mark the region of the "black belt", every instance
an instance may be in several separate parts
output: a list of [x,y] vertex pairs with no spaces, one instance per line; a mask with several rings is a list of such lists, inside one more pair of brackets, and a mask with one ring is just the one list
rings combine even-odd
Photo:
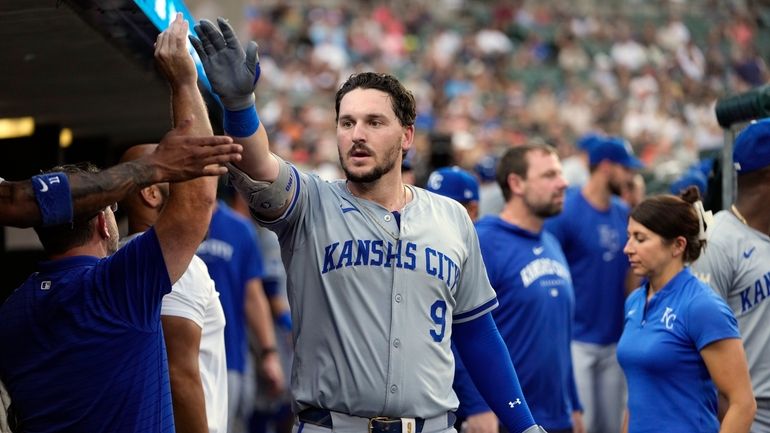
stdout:
[[756,398],[756,402],[757,406],[758,409],[769,410],[770,410],[770,398],[759,397],[761,398]]
[[[332,416],[331,411],[326,409],[314,408],[309,408],[302,411],[298,414],[299,421],[330,429],[333,428]],[[402,418],[380,417],[368,418],[368,433],[402,433]],[[416,431],[411,433],[421,433],[426,419],[418,418],[414,418]],[[454,425],[455,417],[454,412],[449,412],[447,416],[447,423],[445,429]]]

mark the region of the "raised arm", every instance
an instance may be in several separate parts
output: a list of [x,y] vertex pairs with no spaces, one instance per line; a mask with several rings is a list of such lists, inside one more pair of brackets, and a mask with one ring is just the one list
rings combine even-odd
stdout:
[[254,41],[250,41],[244,50],[229,23],[224,18],[217,18],[219,29],[210,21],[202,20],[194,27],[200,39],[190,36],[190,40],[199,55],[207,76],[215,93],[219,96],[224,107],[224,122],[225,132],[244,145],[243,159],[236,165],[253,179],[260,181],[274,181],[278,174],[278,161],[270,155],[267,135],[256,114],[254,91],[261,72],[257,50],[258,46]]
[[[207,231],[216,199],[216,177],[209,176],[183,182],[171,184],[168,202],[157,220],[155,227],[171,281],[175,283],[187,268],[194,254]],[[160,34],[156,43],[155,57],[161,69],[166,76],[171,86],[173,119],[178,128],[191,135],[200,136],[211,135],[212,131],[208,119],[203,99],[197,87],[197,74],[192,58],[187,50],[187,36],[188,25],[180,13],[170,25],[168,29]]]
[[166,136],[171,144],[159,146],[154,153],[133,161],[117,165],[97,173],[47,173],[22,181],[0,181],[0,224],[19,227],[48,226],[69,223],[80,217],[89,217],[112,203],[120,201],[130,192],[160,182],[177,182],[205,175],[218,175],[226,173],[226,168],[222,164],[239,161],[242,148],[227,137],[215,136],[194,137],[179,135]]
[[236,164],[237,169],[230,169],[230,177],[233,184],[248,202],[252,213],[257,215],[260,219],[271,220],[280,216],[289,207],[289,199],[297,183],[290,178],[289,168],[270,152],[267,134],[256,113],[254,91],[261,72],[257,51],[257,43],[250,41],[244,50],[227,21],[219,17],[218,22],[219,29],[207,20],[202,20],[195,28],[200,39],[191,36],[190,39],[201,59],[204,69],[214,91],[220,98],[224,107],[224,131],[244,146],[243,159]]

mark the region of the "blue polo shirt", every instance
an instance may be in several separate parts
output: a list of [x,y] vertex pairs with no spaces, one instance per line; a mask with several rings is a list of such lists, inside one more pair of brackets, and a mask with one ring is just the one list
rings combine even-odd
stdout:
[[703,348],[716,341],[731,338],[740,338],[736,320],[728,306],[707,286],[692,275],[686,267],[646,303],[647,285],[635,290],[626,301],[624,330],[617,349],[617,356],[628,382],[628,405],[630,414],[629,433],[658,432],[662,429],[669,433],[719,432],[719,423],[717,416],[717,391],[700,353]]
[[48,432],[174,432],[174,425],[166,353],[160,320],[161,298],[171,291],[171,284],[155,231],[151,229],[108,257],[76,256],[40,263],[38,271],[30,276],[0,307],[0,377],[9,391],[15,411],[20,417],[23,431]]
[[[499,307],[492,312],[494,320],[507,347],[534,419],[548,430],[568,429],[572,427],[571,412],[581,409],[575,386],[570,349],[574,302],[574,295],[568,265],[557,240],[548,232],[533,233],[506,222],[497,216],[482,217],[476,224],[481,250],[491,285],[496,291]],[[454,387],[460,401],[459,414],[466,416],[489,410],[473,386],[461,362],[458,364]]]
[[227,370],[245,373],[247,347],[245,309],[245,286],[250,279],[263,277],[263,259],[257,243],[258,241],[256,230],[251,221],[232,210],[224,202],[219,201],[210,223],[208,235],[197,251],[198,255],[207,265],[211,278],[215,281],[226,320],[225,333],[224,331]]
[[625,297],[625,280],[629,267],[629,262],[622,250],[627,240],[628,206],[618,198],[613,196],[608,210],[598,210],[587,201],[578,187],[567,189],[563,212],[557,216],[547,220],[544,229],[551,233],[558,239],[569,265],[575,293],[575,320],[573,330],[573,340],[601,345],[616,344],[622,331],[623,321],[623,308]]

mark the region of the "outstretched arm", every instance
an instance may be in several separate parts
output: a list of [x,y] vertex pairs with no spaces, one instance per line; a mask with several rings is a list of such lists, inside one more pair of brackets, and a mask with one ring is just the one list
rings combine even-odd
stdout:
[[47,173],[28,180],[0,182],[0,224],[18,227],[47,226],[69,223],[80,217],[89,217],[112,203],[120,201],[130,192],[160,182],[177,182],[205,175],[217,175],[226,173],[226,169],[222,164],[239,161],[242,148],[228,137],[212,136],[196,137],[181,135],[166,136],[154,153],[133,161],[119,164],[97,173]]
[[[217,177],[207,176],[184,182],[171,184],[169,198],[155,225],[155,230],[159,240],[170,279],[174,283],[184,273],[208,228],[216,198]],[[212,134],[204,103],[197,86],[197,74],[192,58],[187,50],[187,36],[188,25],[180,13],[170,25],[168,29],[160,34],[156,43],[155,57],[161,69],[168,79],[171,88],[173,119],[177,130],[181,129],[190,135],[203,136]]]
[[224,107],[224,131],[244,146],[243,159],[235,165],[240,170],[231,170],[230,174],[233,184],[246,199],[253,213],[258,214],[261,219],[271,220],[280,216],[289,207],[289,198],[297,183],[289,180],[288,169],[270,152],[267,134],[256,113],[254,91],[261,72],[257,51],[257,44],[251,40],[244,49],[226,20],[218,18],[219,29],[212,23],[204,19],[194,27],[200,39],[191,36],[190,40],[201,59],[204,69],[214,91],[220,98]]
[[253,179],[260,181],[274,181],[278,174],[278,162],[270,156],[268,139],[264,127],[259,121],[255,108],[254,91],[261,72],[257,50],[259,46],[253,41],[246,43],[245,51],[229,23],[224,18],[218,18],[217,22],[219,29],[210,21],[202,20],[194,27],[200,40],[191,36],[190,41],[200,57],[205,71],[214,91],[218,94],[224,107],[224,128],[227,134],[235,138],[244,145],[243,159],[236,165]]

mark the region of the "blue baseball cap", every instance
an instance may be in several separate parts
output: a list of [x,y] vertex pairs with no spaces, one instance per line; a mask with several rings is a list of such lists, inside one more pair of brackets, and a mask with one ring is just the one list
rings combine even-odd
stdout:
[[619,137],[597,137],[593,143],[588,149],[590,165],[597,165],[605,160],[620,164],[627,168],[636,169],[644,168],[644,164],[634,156],[630,144],[625,140]]
[[441,168],[431,173],[428,179],[426,187],[427,190],[453,199],[464,204],[473,201],[479,201],[479,184],[475,176],[457,166]]
[[598,142],[604,139],[605,137],[598,133],[590,132],[583,135],[577,140],[576,144],[579,149],[588,153],[592,147]]
[[492,155],[486,155],[479,160],[474,166],[474,170],[481,180],[485,182],[491,182],[496,180],[496,170],[497,166],[498,158]]
[[707,188],[708,180],[705,174],[697,168],[691,168],[685,172],[682,176],[675,180],[670,186],[669,190],[671,194],[678,195],[685,189],[690,186],[694,186],[698,187],[700,194],[705,197],[707,193]]
[[766,118],[752,123],[739,134],[734,143],[733,158],[735,170],[739,174],[744,174],[761,169],[770,165],[770,118]]

